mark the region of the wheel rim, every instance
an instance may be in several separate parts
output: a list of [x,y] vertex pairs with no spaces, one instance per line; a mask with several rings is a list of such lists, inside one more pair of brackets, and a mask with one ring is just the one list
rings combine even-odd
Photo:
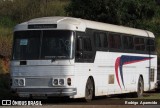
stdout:
[[143,84],[141,80],[140,80],[138,84],[138,96],[142,96],[143,92]]

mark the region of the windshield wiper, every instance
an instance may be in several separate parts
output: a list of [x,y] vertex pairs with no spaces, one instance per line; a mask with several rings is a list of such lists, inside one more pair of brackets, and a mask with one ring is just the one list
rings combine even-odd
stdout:
[[66,59],[66,56],[55,56],[51,58],[51,62],[53,62],[57,60],[58,59]]

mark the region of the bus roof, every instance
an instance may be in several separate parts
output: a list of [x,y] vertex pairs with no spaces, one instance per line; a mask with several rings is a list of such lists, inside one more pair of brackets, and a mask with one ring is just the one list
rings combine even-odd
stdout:
[[[92,21],[78,18],[68,17],[59,17],[55,16],[57,17],[48,17],[36,18],[20,24],[19,23],[16,27],[15,25],[14,31],[28,30],[46,29],[44,30],[49,29],[56,30],[54,29],[70,30],[81,31],[85,31],[86,29],[87,28],[99,30],[112,32],[128,34],[135,35],[139,36],[154,37],[154,34],[152,32],[145,30],[138,29],[134,28],[127,27],[116,25],[104,23]],[[29,25],[38,25],[42,24],[56,24],[56,28],[35,28],[29,29],[28,26]]]

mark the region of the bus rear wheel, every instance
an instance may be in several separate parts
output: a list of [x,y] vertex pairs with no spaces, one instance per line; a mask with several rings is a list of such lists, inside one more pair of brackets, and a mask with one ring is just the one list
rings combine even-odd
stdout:
[[94,93],[94,88],[93,81],[89,78],[87,81],[85,91],[85,99],[88,103],[89,102],[93,99]]
[[143,96],[144,90],[144,83],[142,77],[139,77],[137,89],[137,93],[135,93],[135,97],[139,97],[138,98]]

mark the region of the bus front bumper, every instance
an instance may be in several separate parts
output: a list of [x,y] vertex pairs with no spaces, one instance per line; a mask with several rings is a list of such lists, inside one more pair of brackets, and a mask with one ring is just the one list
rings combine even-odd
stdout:
[[21,97],[29,97],[33,96],[31,97],[38,96],[46,96],[44,97],[48,96],[46,97],[51,96],[73,96],[77,94],[77,89],[75,88],[12,88],[12,90],[16,92]]

